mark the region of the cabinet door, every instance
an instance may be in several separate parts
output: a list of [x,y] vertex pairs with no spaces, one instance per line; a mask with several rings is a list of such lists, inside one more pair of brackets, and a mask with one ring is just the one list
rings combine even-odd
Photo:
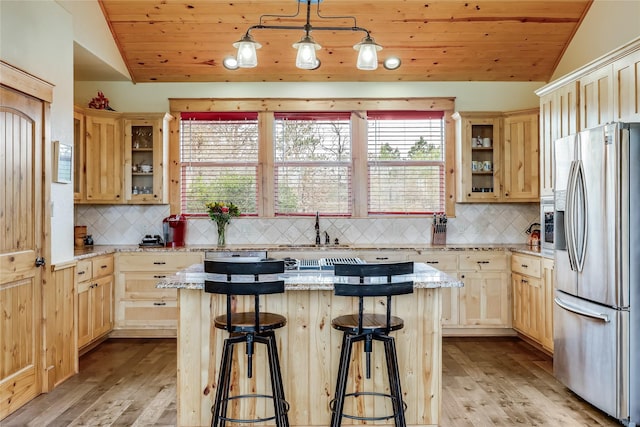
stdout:
[[509,281],[506,272],[461,272],[460,277],[464,283],[464,287],[460,289],[460,323],[464,326],[511,327],[511,311],[509,299]]
[[93,329],[92,334],[94,339],[107,333],[112,329],[113,321],[113,275],[96,279],[91,288],[91,297],[92,325]]
[[539,145],[538,130],[539,124],[538,109],[534,111],[513,115],[507,115],[504,120],[503,160],[502,165],[504,186],[502,195],[506,200],[523,202],[528,201],[535,202],[539,201]]
[[553,169],[553,142],[557,137],[556,121],[553,115],[555,104],[555,95],[551,93],[541,97],[540,102],[540,128],[539,132],[540,142],[540,172],[539,176],[540,186],[540,196],[553,196],[553,183],[552,179]]
[[520,332],[539,342],[540,342],[543,324],[543,309],[541,280],[537,278],[522,275],[517,273],[513,273],[512,278],[513,300],[513,327]]
[[165,159],[168,147],[168,140],[163,131],[165,121],[164,115],[145,115],[124,120],[124,145],[125,161],[124,170],[126,199],[128,203],[144,204],[149,203],[167,203],[167,187],[165,181],[167,174],[167,163]]
[[560,138],[566,136],[576,133],[580,127],[580,121],[578,101],[579,97],[579,82],[575,81],[567,84],[559,88],[554,92],[556,100],[555,105],[556,110],[554,114],[557,125],[557,133],[556,138]]
[[[451,253],[442,253],[435,251],[419,254],[413,254],[408,257],[409,261],[423,262],[453,277],[457,277],[458,255]],[[452,327],[459,326],[459,288],[441,288],[442,300],[442,315],[441,313],[442,325],[445,327]]]
[[613,63],[614,91],[614,112],[616,120],[630,122],[640,122],[640,50],[633,53]]
[[543,308],[542,313],[543,319],[540,340],[543,347],[550,351],[553,351],[553,316],[554,294],[554,282],[553,278],[554,260],[546,258],[542,260],[542,302]]
[[85,152],[85,122],[84,115],[80,110],[76,109],[74,112],[74,150],[73,154],[74,158],[74,201],[79,201],[84,200],[85,196]]
[[612,65],[608,65],[590,73],[580,79],[580,97],[579,97],[581,121],[580,126],[581,130],[589,129],[613,121],[613,70]]
[[85,120],[86,129],[85,150],[86,196],[87,202],[102,202],[119,203],[123,201],[123,174],[122,170],[123,160],[123,148],[120,121],[118,117],[93,116],[87,113]]
[[501,156],[501,113],[458,113],[455,117],[457,121],[456,147],[458,184],[457,189],[457,202],[478,202],[497,201],[500,195],[502,161]]
[[91,341],[92,337],[92,330],[91,325],[92,321],[90,291],[91,282],[79,282],[77,286],[77,311],[78,315],[77,336],[77,344],[79,349]]

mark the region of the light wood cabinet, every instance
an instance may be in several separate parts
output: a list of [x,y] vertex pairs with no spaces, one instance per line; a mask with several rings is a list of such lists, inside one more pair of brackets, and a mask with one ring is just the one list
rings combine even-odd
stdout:
[[539,162],[540,170],[539,174],[540,190],[540,197],[546,197],[553,196],[553,183],[552,179],[553,171],[553,142],[555,141],[557,133],[555,114],[556,110],[555,106],[556,104],[555,95],[552,93],[540,97],[540,103],[539,144],[540,158]]
[[543,307],[542,313],[543,319],[540,341],[543,347],[553,353],[554,346],[553,325],[554,297],[554,259],[543,258],[541,263],[542,265],[542,274],[541,274],[543,298],[542,297]]
[[457,191],[457,202],[478,202],[497,201],[500,197],[502,160],[501,159],[501,113],[491,112],[458,112],[452,116],[456,121],[456,159],[458,180]]
[[579,84],[580,90],[579,102],[580,108],[580,130],[589,129],[613,121],[613,69],[612,65],[607,65],[588,74],[580,78]]
[[74,160],[73,164],[74,176],[74,202],[80,202],[85,199],[85,188],[86,184],[85,169],[85,118],[83,110],[78,107],[74,107],[74,137],[73,152]]
[[172,117],[167,114],[143,114],[137,115],[125,114],[123,122],[124,132],[124,186],[127,203],[141,204],[168,203],[168,186],[166,180],[168,176],[168,136],[169,122]]
[[513,317],[513,325],[514,329],[538,342],[541,340],[543,325],[543,293],[541,277],[541,262],[540,258],[521,254],[513,254],[511,267],[512,273]]
[[192,265],[203,262],[203,254],[198,252],[159,252],[131,253],[122,252],[117,255],[117,282],[115,292],[115,325],[112,335],[122,337],[172,337],[176,335],[178,314],[176,289],[160,289],[155,287],[160,280]]
[[539,195],[539,109],[535,109],[505,114],[504,122],[503,157],[502,167],[504,184],[502,196],[505,200],[524,202],[538,202]]
[[459,277],[464,283],[464,287],[460,289],[460,324],[464,327],[488,327],[511,328],[511,311],[508,273],[509,269],[509,255],[504,252],[487,251],[482,253],[467,253],[459,255]]
[[632,122],[640,122],[640,49],[618,60],[613,63],[614,97],[614,116],[617,121]]
[[456,121],[456,159],[458,180],[457,191],[457,201],[461,203],[466,202],[534,202],[539,200],[539,126],[538,109],[534,109],[506,113],[496,112],[458,112],[452,116]]
[[109,333],[113,326],[113,304],[114,262],[113,255],[107,255],[79,261],[76,268],[77,294],[77,345],[80,349]]
[[[446,253],[434,251],[432,252],[426,252],[421,254],[409,255],[408,260],[416,262],[423,262],[453,277],[458,277],[458,255],[454,253]],[[442,307],[441,318],[443,327],[455,327],[459,326],[459,288],[441,288],[442,300]]]
[[123,203],[123,143],[120,114],[106,111],[85,109],[85,118],[84,161],[85,187],[85,196],[84,201],[88,203],[107,203],[114,204]]

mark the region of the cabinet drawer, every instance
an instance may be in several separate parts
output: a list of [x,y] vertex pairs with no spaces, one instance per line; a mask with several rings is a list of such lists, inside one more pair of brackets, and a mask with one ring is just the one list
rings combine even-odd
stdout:
[[451,254],[434,252],[432,253],[424,253],[416,257],[415,257],[414,261],[419,262],[423,262],[439,270],[444,271],[457,271],[458,267],[458,254]]
[[502,253],[498,254],[489,252],[483,252],[479,253],[473,253],[460,255],[459,264],[460,262],[460,271],[508,271],[508,258],[506,254]]
[[175,301],[177,298],[177,289],[156,288],[156,285],[162,278],[171,276],[173,273],[163,272],[152,273],[144,272],[136,273],[130,272],[124,274],[124,300],[170,300]]
[[89,280],[92,278],[92,260],[81,260],[77,262],[76,271],[76,277],[78,282],[81,282]]
[[96,278],[108,275],[113,274],[114,268],[114,263],[113,256],[108,256],[104,257],[99,257],[92,260],[92,277]]
[[511,269],[513,273],[519,273],[524,275],[531,276],[537,278],[541,278],[541,260],[535,257],[517,254],[512,255]]
[[159,301],[130,301],[122,302],[124,311],[124,322],[127,327],[151,328],[160,327],[177,328],[178,310],[176,301]]
[[395,251],[387,251],[369,250],[357,252],[357,256],[363,260],[370,263],[379,263],[400,262],[407,261],[407,255],[406,251],[399,250]]
[[177,271],[188,267],[191,265],[202,262],[202,255],[197,253],[193,254],[184,252],[183,253],[157,252],[159,253],[135,253],[121,254],[119,260],[118,267],[120,271],[146,271],[150,272],[159,271]]

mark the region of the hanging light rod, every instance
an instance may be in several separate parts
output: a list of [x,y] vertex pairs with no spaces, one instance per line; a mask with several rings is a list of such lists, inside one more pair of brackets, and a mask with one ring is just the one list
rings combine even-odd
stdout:
[[[301,69],[313,70],[320,66],[320,62],[316,55],[316,51],[322,48],[311,36],[311,31],[340,31],[361,32],[365,33],[364,38],[353,47],[358,51],[357,68],[363,70],[374,70],[378,68],[377,52],[382,50],[382,46],[378,45],[371,36],[369,30],[358,26],[355,16],[320,16],[319,4],[323,0],[294,0],[298,3],[296,15],[277,15],[265,14],[260,16],[259,23],[248,28],[243,37],[233,44],[237,51],[236,64],[230,67],[226,65],[229,58],[225,61],[225,66],[230,69],[241,68],[252,68],[257,66],[257,49],[262,48],[261,44],[255,41],[250,31],[267,29],[290,30],[301,30],[305,32],[301,40],[292,46],[297,49],[296,66]],[[263,19],[268,18],[294,18],[300,15],[300,3],[306,3],[306,22],[304,26],[281,25],[265,25]],[[321,19],[353,19],[353,26],[312,26],[310,22],[312,4],[316,4],[316,16]],[[398,66],[401,62],[397,60]]]

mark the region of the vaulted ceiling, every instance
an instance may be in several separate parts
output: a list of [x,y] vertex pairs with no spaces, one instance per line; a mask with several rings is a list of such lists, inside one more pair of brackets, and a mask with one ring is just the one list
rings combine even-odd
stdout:
[[[323,47],[317,53],[322,65],[316,70],[300,70],[295,67],[295,50],[290,46],[303,38],[302,30],[255,29],[250,34],[263,46],[258,51],[258,67],[249,69],[228,70],[222,66],[223,58],[236,55],[232,44],[243,36],[248,27],[259,23],[261,15],[295,15],[300,5],[300,13],[295,17],[263,17],[262,24],[270,25],[303,26],[306,18],[306,0],[274,0],[268,1],[230,0],[98,0],[134,82],[236,82],[263,81],[312,82],[353,81],[380,82],[403,81],[548,81],[567,46],[590,6],[593,0],[548,1],[500,0],[496,1],[418,0],[320,0],[320,13],[323,17],[338,16],[355,16],[358,27],[365,27],[384,49],[378,53],[380,62],[389,56],[398,56],[402,62],[401,67],[393,71],[380,67],[374,71],[359,71],[355,66],[357,53],[352,46],[361,40],[365,33],[348,31],[312,31],[312,37]],[[312,26],[353,27],[353,18],[323,19],[316,14],[316,5],[312,4],[310,22]]]

